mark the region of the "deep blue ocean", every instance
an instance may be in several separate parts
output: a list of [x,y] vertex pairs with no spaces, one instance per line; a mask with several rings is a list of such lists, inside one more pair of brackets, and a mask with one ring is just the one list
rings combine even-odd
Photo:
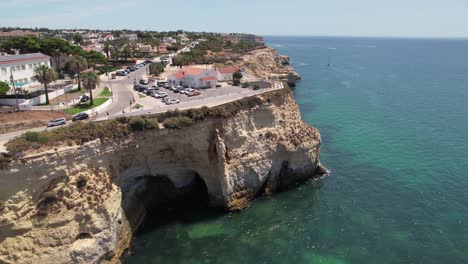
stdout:
[[147,228],[136,238],[132,256],[125,259],[124,263],[315,263],[334,264],[357,263],[468,263],[468,40],[283,37],[269,37],[265,40],[280,53],[290,56],[292,65],[303,78],[293,92],[304,120],[320,130],[323,142],[321,161],[332,172],[331,176],[296,189],[278,194],[271,198],[258,200],[247,210],[233,214],[221,214],[195,210],[162,226]]

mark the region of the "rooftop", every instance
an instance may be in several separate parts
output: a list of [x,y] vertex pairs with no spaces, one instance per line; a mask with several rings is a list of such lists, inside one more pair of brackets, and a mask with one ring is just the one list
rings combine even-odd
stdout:
[[4,56],[0,56],[0,64],[6,64],[18,62],[34,60],[49,59],[50,59],[50,57],[41,53],[30,53],[26,54],[12,55]]
[[232,73],[232,74],[238,71],[239,69],[237,67],[231,66],[232,67],[227,67],[219,68],[218,71],[219,72],[223,74],[225,74]]

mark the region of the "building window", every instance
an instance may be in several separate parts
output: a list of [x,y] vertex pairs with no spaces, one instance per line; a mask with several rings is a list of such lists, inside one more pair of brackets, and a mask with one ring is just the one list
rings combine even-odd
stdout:
[[10,67],[10,70],[13,72],[15,72],[15,67]]
[[7,72],[7,69],[5,68],[1,68],[1,72],[4,74],[8,73]]
[[26,65],[21,65],[21,69],[23,70],[26,70]]
[[30,70],[31,69],[33,68],[33,65],[31,64],[28,65]]
[[17,65],[19,66],[16,66],[16,71],[21,71],[21,66]]

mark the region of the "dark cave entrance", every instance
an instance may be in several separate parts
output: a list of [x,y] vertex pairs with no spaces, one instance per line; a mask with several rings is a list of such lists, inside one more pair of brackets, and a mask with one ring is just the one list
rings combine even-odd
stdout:
[[179,222],[186,223],[198,221],[204,219],[221,215],[223,211],[210,207],[210,201],[206,184],[203,180],[197,173],[193,173],[193,179],[187,184],[181,187],[176,187],[172,181],[166,176],[144,176],[136,178],[131,191],[123,197],[126,202],[124,209],[132,227],[134,233],[137,238],[139,234],[145,233],[169,223]]

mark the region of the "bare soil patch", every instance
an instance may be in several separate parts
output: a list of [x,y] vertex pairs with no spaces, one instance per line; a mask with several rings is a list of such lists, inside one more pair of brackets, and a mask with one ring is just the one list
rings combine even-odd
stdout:
[[46,126],[48,121],[58,118],[64,117],[68,119],[70,118],[70,115],[62,112],[54,111],[27,111],[23,112],[5,113],[0,114],[0,133],[7,133],[15,131],[37,127]]

